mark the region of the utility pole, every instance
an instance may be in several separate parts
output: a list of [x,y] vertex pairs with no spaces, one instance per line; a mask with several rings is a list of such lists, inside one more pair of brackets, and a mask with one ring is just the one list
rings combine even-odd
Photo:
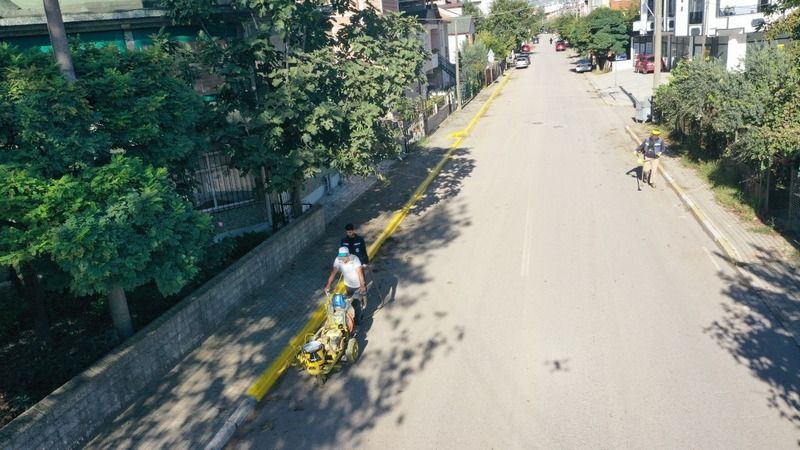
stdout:
[[663,5],[662,0],[655,0],[654,27],[654,39],[653,43],[654,55],[653,90],[654,95],[660,83],[661,63],[662,22],[663,10]]
[[65,79],[69,82],[74,82],[76,77],[61,12],[58,0],[43,0],[44,7],[50,39],[56,61]]
[[460,75],[460,47],[458,29],[458,16],[454,20],[454,30],[455,34],[456,54],[455,69],[456,81],[456,96],[457,110],[461,110],[462,106],[461,96]]

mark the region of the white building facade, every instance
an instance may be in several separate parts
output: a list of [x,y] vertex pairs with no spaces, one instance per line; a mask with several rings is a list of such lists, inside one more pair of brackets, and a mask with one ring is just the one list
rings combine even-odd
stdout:
[[641,36],[632,38],[632,53],[652,53],[652,36],[654,29],[654,17],[655,1],[662,1],[663,20],[661,24],[664,38],[662,50],[667,66],[671,67],[678,59],[695,57],[700,55],[716,57],[725,62],[730,71],[739,67],[746,53],[747,42],[759,41],[762,37],[757,28],[765,21],[763,9],[770,4],[770,0],[641,0],[640,19],[633,24],[633,31]]

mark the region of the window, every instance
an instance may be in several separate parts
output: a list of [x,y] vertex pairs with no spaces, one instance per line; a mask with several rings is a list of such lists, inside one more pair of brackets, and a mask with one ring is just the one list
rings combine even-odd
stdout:
[[689,0],[689,12],[688,16],[689,20],[689,24],[702,24],[703,22],[704,0]]

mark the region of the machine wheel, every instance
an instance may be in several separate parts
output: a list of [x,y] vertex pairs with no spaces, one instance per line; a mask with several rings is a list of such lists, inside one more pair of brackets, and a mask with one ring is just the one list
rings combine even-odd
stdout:
[[352,364],[356,362],[359,356],[359,346],[357,340],[353,338],[348,340],[346,350],[346,354],[348,362]]

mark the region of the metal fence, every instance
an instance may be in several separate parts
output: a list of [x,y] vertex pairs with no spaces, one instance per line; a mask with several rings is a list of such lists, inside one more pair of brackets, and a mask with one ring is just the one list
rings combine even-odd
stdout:
[[258,178],[252,174],[244,174],[237,169],[231,166],[229,156],[218,152],[207,152],[201,159],[199,168],[195,172],[194,202],[197,209],[209,213],[212,217],[217,235],[223,235],[251,230],[265,229],[273,225],[270,201],[263,193],[259,195]]
[[792,231],[796,232],[800,231],[800,165],[798,161],[794,161],[791,166],[788,208],[788,219],[789,227]]
[[[715,58],[725,62],[728,57],[728,47],[727,40],[716,37],[705,37],[705,43],[703,36],[675,36],[670,33],[662,37],[662,57],[667,70],[671,70],[679,62],[684,59],[691,59],[701,57]],[[791,41],[787,36],[766,42],[762,32],[747,33],[746,40],[748,46],[754,45],[787,46],[793,45]],[[632,54],[653,54],[653,36],[634,36],[631,40]]]

